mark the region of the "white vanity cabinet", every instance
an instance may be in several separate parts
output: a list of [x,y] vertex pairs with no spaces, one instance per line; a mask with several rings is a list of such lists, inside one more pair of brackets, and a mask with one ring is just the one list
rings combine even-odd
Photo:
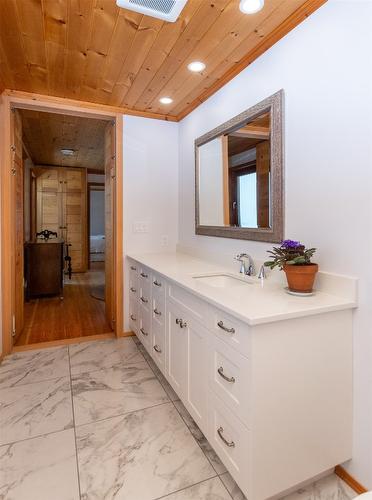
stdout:
[[130,260],[130,285],[139,292],[129,292],[130,299],[129,314],[137,312],[136,321],[132,320],[133,329],[207,438],[222,461],[249,500],[262,500],[281,494],[351,458],[352,440],[352,312],[350,308],[251,325],[202,298],[199,293],[195,293],[155,270],[134,260]]

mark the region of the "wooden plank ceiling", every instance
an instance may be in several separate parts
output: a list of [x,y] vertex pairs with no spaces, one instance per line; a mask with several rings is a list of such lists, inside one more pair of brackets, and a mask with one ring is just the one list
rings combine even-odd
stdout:
[[[239,9],[239,0],[189,0],[177,22],[169,23],[117,7],[114,0],[0,0],[0,90],[10,89],[105,104],[144,113],[149,112],[171,119],[180,119],[191,111],[323,4],[327,0],[266,0],[264,9],[253,15],[243,15]],[[207,68],[200,74],[190,73],[186,64],[196,60],[203,61]],[[170,96],[174,102],[169,105],[161,105],[158,99],[163,96]]]
[[[84,167],[88,169],[104,171],[104,132],[108,121],[60,114],[27,110],[20,110],[22,118],[23,138],[25,148],[35,165]],[[74,149],[74,156],[65,156],[61,153],[61,149]]]

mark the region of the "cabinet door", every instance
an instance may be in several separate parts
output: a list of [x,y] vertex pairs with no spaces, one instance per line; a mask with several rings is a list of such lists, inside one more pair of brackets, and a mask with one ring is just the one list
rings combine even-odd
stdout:
[[203,432],[207,433],[207,400],[206,396],[208,389],[208,338],[209,334],[207,330],[196,321],[189,320],[186,327],[187,333],[187,389],[185,405]]
[[72,265],[73,271],[82,272],[86,270],[87,266],[87,245],[86,232],[87,226],[86,199],[86,173],[85,169],[64,168],[64,174],[63,191],[64,225],[66,231],[65,240],[71,245],[69,251],[72,261]]
[[62,185],[61,172],[56,168],[41,169],[37,168],[35,172],[37,176],[36,183],[36,189],[37,193],[36,202],[36,231],[49,230],[57,233],[58,237],[63,238],[64,236],[63,227],[64,223],[62,215]]
[[169,381],[179,396],[183,399],[185,398],[187,391],[186,387],[187,381],[187,349],[188,341],[186,328],[181,328],[180,322],[183,318],[182,310],[173,304],[168,302],[167,307],[167,334],[168,338],[167,347],[168,354],[167,359],[167,373]]

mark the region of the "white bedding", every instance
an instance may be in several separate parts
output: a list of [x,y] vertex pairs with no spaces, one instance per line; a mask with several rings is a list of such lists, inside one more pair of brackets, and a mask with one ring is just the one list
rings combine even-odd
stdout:
[[103,235],[91,235],[90,238],[90,253],[103,253],[104,255],[105,249],[105,236]]

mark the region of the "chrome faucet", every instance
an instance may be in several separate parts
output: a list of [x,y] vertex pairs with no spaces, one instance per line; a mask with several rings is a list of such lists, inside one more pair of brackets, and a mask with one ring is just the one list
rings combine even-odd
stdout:
[[241,263],[240,272],[241,273],[248,276],[253,276],[255,273],[254,263],[252,258],[249,254],[243,253],[236,255],[235,260],[236,260]]

